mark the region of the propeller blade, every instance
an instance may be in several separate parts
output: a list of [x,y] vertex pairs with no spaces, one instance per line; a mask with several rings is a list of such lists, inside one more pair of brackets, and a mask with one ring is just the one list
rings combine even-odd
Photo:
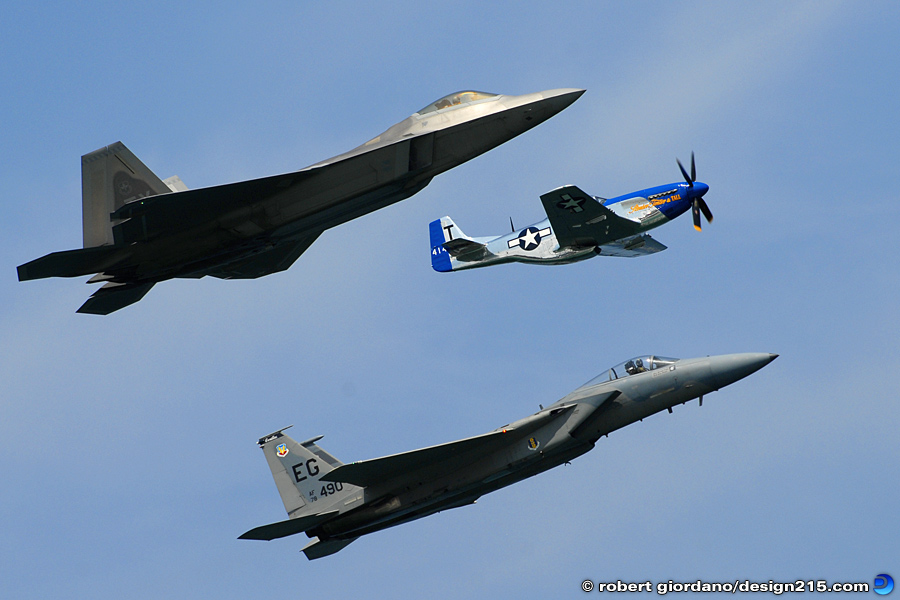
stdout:
[[694,152],[692,150],[691,159],[691,180],[692,182],[696,181],[696,173],[694,156]]
[[685,179],[689,186],[689,187],[693,187],[693,181],[688,175],[688,174],[681,163],[679,159],[676,158],[676,161]]
[[713,216],[707,204],[703,198],[698,198],[695,202],[695,204],[699,204],[699,207],[703,214],[707,222],[710,223],[713,221]]
[[698,231],[702,231],[701,226],[700,214],[699,201],[703,199],[694,199],[692,206],[692,212],[693,222],[694,228]]

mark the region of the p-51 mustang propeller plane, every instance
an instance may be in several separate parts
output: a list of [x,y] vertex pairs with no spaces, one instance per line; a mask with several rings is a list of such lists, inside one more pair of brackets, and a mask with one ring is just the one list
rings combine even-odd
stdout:
[[571,185],[560,187],[540,196],[548,219],[502,236],[477,238],[466,236],[449,216],[430,222],[432,268],[440,272],[455,271],[512,262],[539,264],[567,264],[598,256],[636,257],[663,251],[666,247],[649,236],[646,232],[672,220],[688,210],[692,209],[694,228],[701,230],[700,213],[711,223],[713,217],[703,197],[710,188],[704,183],[696,181],[694,157],[692,152],[690,176],[677,160],[685,181],[653,187],[610,199],[594,197]]
[[567,462],[591,450],[599,438],[649,416],[699,397],[701,406],[704,395],[733,383],[768,365],[778,355],[765,353],[747,353],[684,359],[644,356],[625,361],[596,377],[545,409],[484,434],[400,454],[344,464],[316,444],[322,435],[299,443],[279,430],[258,440],[290,519],[254,528],[241,535],[241,539],[271,540],[303,532],[313,540],[302,549],[310,560],[336,553],[358,537],[446,510],[473,504],[479,497]]
[[17,267],[20,281],[50,277],[75,277],[97,273],[87,283],[105,283],[77,312],[106,315],[140,300],[158,282],[173,278],[253,279],[287,269],[325,230],[412,196],[424,188],[434,177],[517,136],[562,111],[585,92],[580,89],[559,89],[516,96],[467,91],[454,93],[437,100],[357,148],[295,172],[189,191],[177,176],[162,181],[120,142],[82,156],[83,224],[83,248],[52,253]]

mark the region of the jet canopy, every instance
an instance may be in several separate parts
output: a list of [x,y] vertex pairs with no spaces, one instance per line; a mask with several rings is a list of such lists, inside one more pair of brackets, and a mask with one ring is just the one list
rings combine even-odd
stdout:
[[497,94],[475,91],[461,91],[450,94],[430,104],[416,113],[420,115],[438,111],[444,109],[470,103],[481,100],[497,97]]
[[584,387],[622,378],[648,371],[664,368],[671,368],[680,359],[653,355],[645,355],[643,356],[635,357],[616,365],[608,370],[608,372],[602,374],[589,381]]

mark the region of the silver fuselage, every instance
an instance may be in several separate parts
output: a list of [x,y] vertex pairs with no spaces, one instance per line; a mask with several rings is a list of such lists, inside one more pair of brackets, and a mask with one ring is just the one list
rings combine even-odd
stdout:
[[315,234],[412,196],[426,186],[433,177],[457,166],[515,137],[548,119],[573,102],[584,90],[562,89],[515,96],[504,95],[423,115],[414,114],[357,148],[300,170],[292,183],[280,183],[287,189],[256,200],[250,199],[228,212],[212,215],[208,220],[180,230],[170,226],[164,231],[144,231],[136,221],[131,239],[124,239],[123,243],[134,244],[132,266],[123,275],[122,281],[203,276],[222,263],[237,260],[277,245]]
[[553,116],[576,100],[584,90],[561,89],[516,96],[509,96],[470,91],[454,93],[438,100],[353,150],[294,172],[205,188],[188,189],[177,176],[162,181],[119,141],[82,157],[83,248],[54,252],[16,267],[19,280],[94,275],[87,283],[104,283],[77,312],[105,315],[137,302],[158,282],[173,278],[255,279],[288,269],[325,230],[412,196],[426,186],[433,177],[502,144]]
[[[496,237],[479,237],[471,239],[486,246],[486,257],[476,261],[467,261],[450,258],[451,268],[455,271],[514,262],[549,265],[569,264],[598,256],[635,256],[630,248],[643,246],[644,234],[672,220],[689,209],[689,202],[683,202],[664,213],[638,192],[627,197],[604,201],[604,206],[618,216],[636,223],[634,235],[596,246],[563,246],[558,241],[550,220],[546,219],[530,225],[520,232],[516,231]],[[519,239],[529,230],[538,230],[537,245],[532,247],[520,244]],[[684,184],[675,183],[664,187],[675,188],[684,187]]]

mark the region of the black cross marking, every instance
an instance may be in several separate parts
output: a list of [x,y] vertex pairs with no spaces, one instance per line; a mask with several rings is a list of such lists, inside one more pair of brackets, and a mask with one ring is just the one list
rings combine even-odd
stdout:
[[559,208],[568,210],[573,213],[583,212],[582,206],[586,200],[586,199],[582,197],[573,198],[568,194],[561,195],[562,200],[564,200],[557,203],[557,207]]

